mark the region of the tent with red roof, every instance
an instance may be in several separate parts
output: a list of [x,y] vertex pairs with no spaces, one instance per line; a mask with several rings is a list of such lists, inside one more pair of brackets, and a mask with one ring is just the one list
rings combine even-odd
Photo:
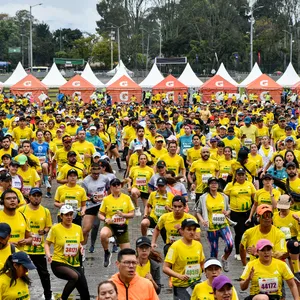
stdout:
[[128,76],[124,75],[122,77],[117,80],[107,87],[107,93],[109,93],[112,97],[112,101],[113,103],[117,103],[121,102],[123,103],[130,102],[130,98],[134,96],[136,97],[136,102],[141,102],[142,94],[142,88],[130,78]]
[[172,75],[169,75],[151,89],[153,93],[153,94],[162,93],[166,93],[168,97],[168,94],[173,94],[175,102],[177,101],[179,93],[181,96],[186,92],[187,94],[188,90],[188,87],[182,83]]
[[94,92],[96,89],[96,87],[79,75],[76,75],[59,88],[60,93],[62,93],[69,96],[74,97],[75,93],[81,96],[81,97],[85,103],[89,103],[90,101],[90,97]]
[[236,86],[232,83],[231,83],[219,75],[216,74],[208,80],[201,86],[200,91],[202,94],[202,100],[207,102],[211,100],[211,96],[213,93],[216,94],[219,92],[225,92],[229,94],[232,93],[237,93],[237,86]]
[[11,92],[15,95],[24,95],[31,94],[32,96],[33,101],[34,101],[40,104],[40,100],[39,97],[43,94],[47,93],[48,89],[46,85],[42,83],[39,79],[30,74],[29,74],[12,86],[11,87]]
[[263,74],[246,86],[246,92],[249,94],[255,93],[259,96],[259,100],[264,100],[264,95],[268,92],[276,103],[280,103],[281,95],[283,89],[281,85],[280,85],[271,78],[265,74]]

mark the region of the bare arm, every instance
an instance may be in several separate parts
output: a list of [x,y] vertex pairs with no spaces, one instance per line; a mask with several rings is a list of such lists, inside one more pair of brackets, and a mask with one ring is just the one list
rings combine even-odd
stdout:
[[287,282],[287,283],[290,289],[294,300],[299,300],[299,296],[297,286],[294,279],[293,278],[285,281]]

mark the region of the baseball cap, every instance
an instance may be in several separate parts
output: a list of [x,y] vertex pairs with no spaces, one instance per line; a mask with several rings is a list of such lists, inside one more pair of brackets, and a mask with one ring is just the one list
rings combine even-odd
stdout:
[[113,178],[110,182],[110,186],[115,185],[121,185],[121,181],[117,178]]
[[218,183],[219,183],[219,179],[216,177],[211,177],[209,178],[207,184],[208,182],[208,185],[212,182],[214,181]]
[[0,223],[0,237],[4,239],[11,233],[11,228],[9,224],[5,223]]
[[228,130],[228,132],[234,132],[234,128],[233,127],[229,127]]
[[244,123],[249,124],[252,122],[251,118],[247,116],[244,120]]
[[285,194],[280,196],[278,201],[277,204],[277,208],[280,209],[289,209],[290,207],[291,202],[290,201],[290,196]]
[[286,136],[285,142],[289,142],[290,141],[294,142],[294,138],[290,136],[288,136],[287,138]]
[[186,205],[186,201],[185,197],[178,195],[174,196],[174,197],[172,201],[172,203],[177,202],[181,202],[185,205]]
[[81,118],[77,117],[76,120],[77,121],[81,121]]
[[263,249],[264,247],[269,246],[273,248],[273,244],[267,239],[261,239],[257,242],[256,247],[256,248],[258,251]]
[[166,179],[163,177],[161,177],[157,179],[157,181],[156,185],[159,186],[165,186],[167,183]]
[[218,139],[214,137],[210,139],[210,141],[211,143],[219,141],[218,140]]
[[28,254],[22,251],[20,251],[12,254],[12,262],[23,265],[26,269],[31,270],[37,269],[33,263]]
[[74,212],[74,210],[72,206],[70,205],[63,205],[60,209],[60,214],[66,214],[70,212]]
[[286,165],[286,169],[288,169],[290,167],[296,168],[296,164],[293,162],[288,162]]
[[10,165],[15,165],[19,166],[20,165],[19,162],[13,159],[12,159],[10,163]]
[[123,120],[128,121],[129,121],[129,118],[128,117],[124,117]]
[[164,142],[164,138],[162,136],[158,136],[155,138],[155,142],[159,142],[160,141]]
[[166,167],[166,165],[165,161],[159,160],[161,161],[158,161],[156,165],[158,168],[161,167]]
[[221,128],[219,129],[223,129],[227,130],[227,127],[223,125],[219,127]]
[[106,161],[110,162],[110,160],[109,156],[105,155],[103,155],[99,158],[102,160],[106,160]]
[[83,119],[82,122],[82,124],[87,124],[89,122],[85,119]]
[[262,216],[265,212],[270,212],[272,213],[273,211],[272,206],[266,204],[262,204],[257,207],[257,211],[256,211],[258,215]]
[[20,165],[25,165],[27,161],[28,160],[26,155],[19,155],[17,159],[17,161],[18,161]]
[[144,245],[151,247],[151,243],[150,239],[144,236],[139,238],[136,241],[136,247],[140,247]]
[[204,264],[204,269],[205,269],[213,265],[222,268],[222,265],[220,261],[215,258],[210,258],[206,260]]
[[41,189],[37,187],[34,187],[33,189],[32,187],[29,193],[29,195],[34,195],[32,194],[38,193],[42,195],[43,194]]
[[262,180],[267,179],[273,179],[272,175],[267,173],[262,176]]
[[138,150],[142,150],[143,149],[143,145],[142,144],[139,144],[135,145],[135,146],[134,150],[137,151]]
[[74,151],[70,151],[67,153],[67,157],[73,156],[77,156],[76,152]]
[[12,180],[10,179],[12,179],[11,175],[7,172],[2,172],[4,173],[0,173],[0,181]]
[[243,168],[239,168],[236,170],[236,174],[245,174],[245,169]]
[[285,120],[284,121],[286,120],[284,116],[280,116],[278,120],[281,121]]
[[169,141],[177,141],[177,139],[175,135],[171,135],[166,139]]
[[17,117],[13,120],[16,122],[20,121],[19,120],[19,117]]
[[233,286],[231,281],[227,276],[223,275],[219,275],[219,276],[214,278],[212,282],[212,286],[213,290],[220,290],[224,285],[229,284],[231,286]]
[[78,173],[76,169],[70,169],[67,173],[67,177],[72,174],[74,174],[78,176]]
[[97,130],[97,127],[95,126],[90,126],[89,130]]
[[101,154],[99,152],[95,152],[92,157],[95,158],[96,157],[100,157],[101,159]]
[[181,224],[181,227],[182,229],[189,226],[194,226],[198,228],[200,228],[200,225],[193,219],[184,219]]
[[149,131],[150,130],[156,129],[155,125],[150,125],[149,127]]

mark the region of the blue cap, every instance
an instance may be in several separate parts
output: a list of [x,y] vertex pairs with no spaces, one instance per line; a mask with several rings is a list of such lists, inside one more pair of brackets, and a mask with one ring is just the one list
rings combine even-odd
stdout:
[[286,136],[285,142],[291,141],[294,142],[294,138],[290,136],[288,136],[287,138]]
[[27,253],[20,251],[12,254],[12,262],[23,265],[23,266],[29,270],[31,270],[36,269],[36,268],[32,261]]
[[29,195],[34,195],[32,194],[38,193],[42,195],[43,194],[41,189],[37,187],[34,187],[33,189],[32,187],[29,193]]
[[247,116],[244,120],[244,123],[249,124],[252,122],[251,118]]

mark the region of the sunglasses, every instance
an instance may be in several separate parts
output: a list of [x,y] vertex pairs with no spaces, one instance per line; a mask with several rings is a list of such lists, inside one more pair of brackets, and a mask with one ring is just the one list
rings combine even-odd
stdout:
[[121,183],[114,183],[110,186],[116,187],[117,186],[121,186]]

